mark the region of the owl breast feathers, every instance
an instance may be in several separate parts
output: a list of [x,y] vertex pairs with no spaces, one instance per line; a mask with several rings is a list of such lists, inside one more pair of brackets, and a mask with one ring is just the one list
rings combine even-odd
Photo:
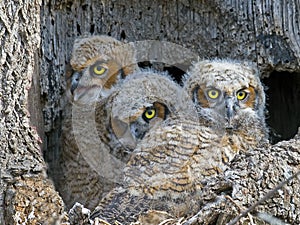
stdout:
[[181,88],[166,74],[160,74],[150,70],[142,72],[136,72],[128,76],[114,87],[114,92],[106,98],[101,98],[93,104],[74,104],[72,107],[72,115],[66,123],[63,134],[62,165],[64,175],[60,186],[61,192],[69,208],[77,201],[89,207],[95,207],[95,201],[101,199],[103,194],[120,182],[123,172],[123,168],[136,144],[144,138],[147,133],[151,133],[153,129],[168,120],[171,116],[180,113],[188,113],[188,108],[180,104],[181,94]]
[[118,221],[126,224],[135,221],[140,214],[149,210],[164,210],[176,216],[185,216],[197,212],[201,198],[201,191],[207,177],[214,176],[224,170],[225,166],[223,163],[219,136],[210,128],[199,124],[198,118],[183,116],[179,114],[166,120],[165,122],[148,132],[143,139],[137,145],[129,161],[124,169],[124,175],[123,182],[117,187],[112,190],[99,204],[93,213],[92,218],[99,217],[111,223]]

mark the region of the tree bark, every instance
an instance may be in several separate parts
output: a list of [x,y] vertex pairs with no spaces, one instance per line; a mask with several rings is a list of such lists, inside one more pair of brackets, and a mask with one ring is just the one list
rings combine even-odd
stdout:
[[[276,1],[246,0],[206,1],[202,0],[152,1],[143,0],[115,1],[80,0],[74,1],[66,0],[0,1],[0,38],[1,42],[0,67],[1,72],[0,101],[1,124],[0,143],[1,150],[0,167],[0,223],[11,224],[17,204],[17,193],[24,193],[23,188],[32,184],[31,179],[35,179],[51,190],[49,196],[56,196],[59,207],[55,213],[59,215],[62,211],[61,203],[45,173],[46,165],[43,156],[49,166],[48,173],[55,180],[60,174],[58,170],[59,142],[66,98],[65,93],[65,75],[67,71],[74,39],[78,36],[96,34],[106,34],[121,40],[130,42],[146,40],[155,40],[172,42],[192,50],[201,58],[231,58],[256,62],[262,73],[262,78],[268,77],[268,85],[272,85],[272,74],[290,74],[293,78],[285,90],[278,92],[276,87],[268,95],[273,100],[272,96],[279,96],[275,103],[280,102],[286,106],[284,111],[277,107],[269,106],[270,116],[283,115],[278,119],[269,120],[272,127],[294,127],[288,131],[282,131],[290,135],[282,135],[287,139],[296,134],[296,128],[300,126],[299,92],[300,74],[300,4],[298,0],[280,0]],[[288,101],[279,101],[283,94],[287,95],[292,84],[293,90]],[[182,73],[170,74],[180,80]],[[49,201],[44,197],[45,205]],[[281,79],[286,83],[289,79]],[[286,152],[290,145],[287,143]],[[279,128],[275,132],[281,133]],[[281,82],[277,80],[279,87]]]
[[[37,118],[41,118],[41,111],[39,100],[39,92],[34,91],[33,86],[40,86],[31,82],[38,81],[39,73],[40,20],[40,1],[1,1],[0,6],[0,21],[1,45],[0,66],[1,70],[0,105],[1,130],[0,139],[1,156],[0,159],[0,174],[1,178],[0,189],[0,224],[19,224],[23,223],[32,224],[46,224],[52,221],[63,213],[63,203],[57,192],[55,192],[54,187],[51,181],[47,179],[46,172],[46,165],[43,158],[40,146],[41,140],[36,130],[41,130],[43,126]],[[35,122],[29,119],[37,119]],[[33,127],[33,123],[39,128]],[[29,112],[30,108],[34,111]]]

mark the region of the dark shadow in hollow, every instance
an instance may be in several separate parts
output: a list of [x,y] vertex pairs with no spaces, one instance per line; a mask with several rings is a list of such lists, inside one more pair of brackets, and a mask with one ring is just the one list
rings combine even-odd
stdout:
[[272,143],[275,143],[282,140],[287,140],[293,137],[297,132],[300,125],[300,73],[279,72],[275,71],[270,74],[270,76],[262,80],[267,88],[266,92],[267,98],[267,106],[268,112],[267,119],[267,123],[270,128],[270,139]]
[[145,62],[139,62],[138,64],[140,68],[145,69],[150,68],[155,70],[156,71],[166,71],[175,81],[181,85],[182,85],[182,79],[188,68],[189,68],[190,64],[167,65],[163,63],[158,63],[156,62],[152,63],[148,61],[143,61]]

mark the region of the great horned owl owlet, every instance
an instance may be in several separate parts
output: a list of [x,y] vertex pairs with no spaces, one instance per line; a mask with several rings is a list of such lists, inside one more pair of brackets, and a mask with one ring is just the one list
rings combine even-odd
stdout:
[[[87,206],[93,206],[93,202],[88,200],[93,198],[91,190],[86,189],[82,190],[82,186],[94,184],[94,189],[105,191],[109,190],[109,185],[101,184],[98,178],[98,173],[95,172],[89,163],[87,163],[80,152],[80,144],[82,149],[89,149],[90,145],[89,143],[84,148],[82,143],[75,138],[78,131],[73,131],[76,119],[81,122],[87,118],[94,122],[90,117],[94,118],[94,102],[99,101],[104,102],[113,91],[115,86],[129,74],[139,70],[135,58],[135,53],[133,48],[130,44],[125,44],[111,37],[103,35],[95,36],[76,39],[73,48],[71,59],[71,64],[72,68],[75,72],[70,76],[67,77],[67,88],[66,92],[69,97],[70,102],[66,105],[64,112],[63,130],[61,138],[60,170],[56,185],[68,207],[72,206],[75,201],[79,201],[83,203],[89,202]],[[100,140],[99,146],[95,147],[96,143],[91,146],[95,149],[107,148],[107,144],[104,139],[102,144]],[[72,179],[78,179],[77,183]],[[90,196],[86,199],[85,200],[85,196]],[[91,136],[89,140],[93,140]],[[101,132],[106,132],[106,129]],[[92,179],[89,182],[88,178]]]
[[179,107],[178,100],[181,89],[179,85],[174,82],[166,74],[158,74],[152,71],[135,72],[124,79],[124,81],[116,85],[114,91],[109,97],[96,101],[94,105],[83,105],[73,106],[72,115],[72,122],[67,124],[73,127],[65,127],[69,130],[72,130],[72,143],[66,137],[63,142],[64,148],[62,159],[63,171],[63,186],[61,192],[69,208],[77,201],[92,209],[105,192],[107,192],[119,182],[121,182],[123,167],[127,161],[131,152],[135,147],[145,136],[171,116],[188,109]]
[[226,60],[203,60],[195,63],[191,68],[185,81],[184,86],[198,110],[201,123],[205,123],[209,126],[215,127],[217,131],[222,133],[224,146],[228,146],[232,150],[232,154],[228,152],[229,161],[238,151],[246,151],[257,146],[261,143],[267,141],[268,131],[265,121],[265,95],[263,86],[259,78],[258,72],[251,63]]
[[93,219],[98,217],[112,223],[117,221],[126,224],[136,221],[139,215],[150,210],[162,210],[180,217],[196,213],[200,206],[202,186],[205,185],[205,179],[215,175],[223,171],[225,167],[222,156],[221,146],[221,138],[215,130],[205,125],[201,125],[194,107],[192,101],[186,98],[186,94],[182,89],[179,96],[176,99],[178,107],[182,109],[176,114],[171,115],[162,123],[157,126],[152,128],[137,145],[132,154],[124,170],[124,177],[121,183],[99,202],[91,217]]

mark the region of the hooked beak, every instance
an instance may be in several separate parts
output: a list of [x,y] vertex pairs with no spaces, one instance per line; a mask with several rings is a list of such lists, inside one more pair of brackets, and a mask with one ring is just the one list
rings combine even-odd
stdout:
[[87,104],[88,103],[94,103],[98,97],[100,93],[101,89],[99,87],[98,89],[96,85],[82,85],[82,77],[83,73],[82,71],[80,72],[74,72],[71,78],[70,92],[71,92],[73,99],[74,102]]
[[75,89],[78,87],[78,86],[80,79],[82,75],[82,73],[80,72],[76,72],[72,75],[71,80],[71,85],[70,90],[72,94],[73,96],[74,94]]
[[227,128],[233,129],[232,120],[235,115],[235,98],[231,97],[227,97],[225,100],[225,107],[226,113],[225,117],[228,123]]
[[136,140],[134,136],[132,135],[129,124],[126,123],[115,117],[112,117],[111,120],[111,126],[114,133],[120,142],[126,147],[132,149],[134,149],[136,145]]

